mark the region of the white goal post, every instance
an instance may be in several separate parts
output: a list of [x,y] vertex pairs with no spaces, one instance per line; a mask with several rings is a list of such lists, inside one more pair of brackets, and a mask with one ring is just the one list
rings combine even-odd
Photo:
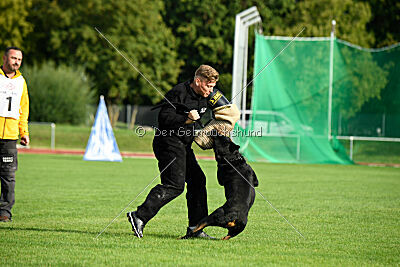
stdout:
[[[233,62],[232,83],[232,97],[231,102],[237,106],[241,112],[241,118],[240,123],[242,127],[245,127],[245,122],[246,118],[245,114],[246,106],[246,95],[247,75],[248,47],[248,28],[252,25],[257,24],[261,25],[261,18],[257,9],[258,8],[254,6],[241,12],[236,15],[235,29],[234,46]],[[261,31],[261,27],[259,27],[259,31]]]

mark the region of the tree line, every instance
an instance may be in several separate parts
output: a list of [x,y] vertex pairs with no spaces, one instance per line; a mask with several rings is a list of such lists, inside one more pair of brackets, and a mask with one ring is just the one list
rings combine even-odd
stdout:
[[263,21],[262,26],[264,35],[279,35],[294,36],[303,26],[307,27],[301,36],[329,36],[332,18],[337,21],[336,37],[364,47],[382,47],[400,41],[400,2],[393,0],[218,0],[134,0],[71,0],[67,1],[55,0],[2,0],[0,4],[0,48],[15,45],[21,47],[25,51],[24,64],[38,67],[51,61],[54,66],[62,65],[84,72],[90,80],[91,88],[95,95],[104,95],[109,103],[118,104],[153,104],[159,101],[162,97],[130,64],[119,55],[95,29],[96,28],[103,34],[163,93],[167,91],[178,82],[189,79],[200,64],[210,64],[221,73],[220,87],[229,98],[232,75],[232,60],[235,24],[235,15],[252,6],[257,6]]

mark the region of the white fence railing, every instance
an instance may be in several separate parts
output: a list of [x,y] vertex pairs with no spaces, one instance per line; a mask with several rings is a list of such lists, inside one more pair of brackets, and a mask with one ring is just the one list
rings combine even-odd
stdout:
[[[378,137],[353,136],[343,136],[339,135],[334,138],[341,140],[349,140],[350,144],[349,145],[349,156],[353,161],[354,141],[366,141],[389,142],[400,142],[400,138]],[[269,111],[258,111],[257,114],[268,115],[272,115],[280,118],[286,121],[290,124],[290,120],[285,116],[277,112]],[[297,138],[297,159],[301,158],[300,157],[300,139],[299,135],[293,134],[284,134],[280,134],[279,136],[284,137],[288,137]],[[242,118],[242,127],[245,128],[248,126],[249,121],[246,115],[252,116],[252,110],[246,110],[241,114]],[[265,136],[278,137],[277,134],[266,134]],[[385,121],[383,118],[383,130]],[[319,136],[323,138],[325,136]]]
[[49,125],[51,129],[51,137],[50,146],[52,150],[55,150],[55,132],[56,124],[53,122],[30,122],[27,124],[32,125]]
[[400,142],[400,138],[394,138],[376,137],[370,137],[352,136],[336,136],[337,139],[342,140],[348,140],[350,141],[349,154],[350,159],[353,159],[353,151],[354,141],[369,141],[388,142]]

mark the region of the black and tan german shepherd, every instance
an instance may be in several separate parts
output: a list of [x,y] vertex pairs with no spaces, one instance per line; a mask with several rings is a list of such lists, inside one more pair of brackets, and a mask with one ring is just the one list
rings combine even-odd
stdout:
[[208,216],[202,219],[197,225],[193,232],[185,236],[186,238],[203,229],[208,226],[218,226],[228,229],[228,234],[221,239],[227,240],[239,234],[245,229],[248,218],[248,213],[255,200],[255,191],[254,187],[258,187],[258,181],[255,173],[251,167],[240,153],[238,145],[234,144],[230,138],[216,134],[213,138],[214,140],[214,151],[218,169],[217,174],[218,181],[221,186],[224,186],[226,201],[223,205]]

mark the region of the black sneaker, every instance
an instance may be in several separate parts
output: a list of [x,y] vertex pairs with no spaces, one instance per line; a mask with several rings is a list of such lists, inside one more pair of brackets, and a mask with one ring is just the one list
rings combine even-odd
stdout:
[[182,239],[198,238],[209,239],[217,239],[214,237],[210,236],[203,231],[198,231],[195,233],[193,233],[193,229],[194,231],[195,227],[189,227],[188,226],[186,235],[181,238]]
[[127,214],[128,220],[132,226],[132,230],[134,233],[134,235],[140,238],[144,237],[143,236],[143,229],[145,225],[145,224],[142,220],[137,217],[136,212],[136,211],[132,212],[128,212]]

